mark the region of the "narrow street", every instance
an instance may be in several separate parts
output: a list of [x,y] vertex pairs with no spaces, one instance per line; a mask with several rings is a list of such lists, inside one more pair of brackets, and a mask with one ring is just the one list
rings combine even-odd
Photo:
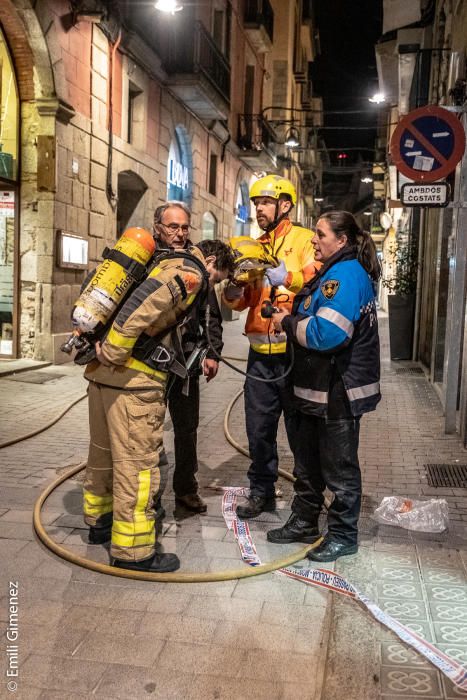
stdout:
[[[272,574],[241,580],[194,584],[152,583],[105,576],[60,560],[39,543],[32,529],[32,506],[38,495],[57,474],[87,458],[87,401],[81,401],[47,432],[2,450],[0,480],[1,622],[8,625],[9,582],[18,581],[19,628],[17,698],[185,698],[337,699],[362,700],[405,698],[457,698],[463,695],[429,663],[400,641],[353,600]],[[457,436],[444,436],[441,405],[424,375],[407,362],[390,362],[387,358],[387,320],[382,313],[383,367],[383,399],[377,411],[362,419],[361,449],[364,501],[360,524],[359,554],[339,559],[334,569],[387,612],[461,663],[467,664],[467,502],[465,488],[429,488],[424,464],[465,463],[465,453]],[[165,551],[179,554],[183,572],[223,571],[243,567],[233,533],[227,531],[221,512],[221,486],[246,486],[248,461],[225,441],[223,426],[225,408],[242,385],[242,377],[224,366],[216,380],[203,388],[199,445],[201,493],[208,503],[208,514],[197,517],[175,509],[171,488],[163,498],[167,513],[161,541]],[[2,441],[24,434],[45,423],[87,389],[77,366],[49,366],[1,378]],[[400,528],[379,525],[370,517],[382,497],[390,495],[445,497],[449,504],[450,530],[440,535],[411,533]],[[72,551],[98,561],[109,561],[105,547],[87,545],[87,532],[81,516],[80,476],[60,486],[46,502],[43,519],[49,534]],[[251,534],[264,563],[299,549],[296,545],[281,546],[266,543],[265,530],[286,520],[290,512],[292,485],[280,478],[279,510],[251,521]],[[241,320],[226,324],[226,354],[239,357],[247,355]],[[242,401],[238,401],[232,413],[229,427],[236,440],[246,447]],[[281,433],[281,467],[290,470],[293,462]],[[166,446],[172,463],[171,431],[168,423]],[[2,654],[2,671],[9,658]]]

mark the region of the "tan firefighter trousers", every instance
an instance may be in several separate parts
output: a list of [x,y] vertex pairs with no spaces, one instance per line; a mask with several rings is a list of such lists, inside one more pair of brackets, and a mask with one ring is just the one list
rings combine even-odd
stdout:
[[127,561],[140,561],[151,557],[155,552],[155,515],[152,507],[160,485],[159,457],[163,443],[163,425],[165,412],[164,393],[164,383],[155,381],[154,389],[127,391],[90,382],[89,395],[90,445],[84,487],[84,520],[90,526],[105,527],[112,523],[111,546],[111,557]]

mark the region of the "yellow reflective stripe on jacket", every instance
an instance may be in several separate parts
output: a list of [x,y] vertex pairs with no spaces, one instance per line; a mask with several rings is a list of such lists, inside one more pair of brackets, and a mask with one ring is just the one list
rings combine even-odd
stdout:
[[141,371],[147,374],[158,378],[163,381],[166,381],[167,377],[167,373],[156,370],[151,368],[143,362],[131,357],[125,362],[125,366],[129,368],[137,371]]
[[195,300],[197,295],[195,294],[190,294],[188,297],[186,302],[188,306],[189,305],[192,304],[194,300]]
[[158,266],[157,266],[153,268],[148,276],[149,277],[155,277],[161,272],[162,268]]
[[96,495],[86,490],[83,490],[84,503],[83,507],[85,515],[95,516],[97,517],[113,511],[113,498],[112,494],[101,496]]
[[132,349],[136,343],[137,337],[127,337],[122,334],[112,327],[107,335],[106,340],[109,344],[119,347],[123,348]]

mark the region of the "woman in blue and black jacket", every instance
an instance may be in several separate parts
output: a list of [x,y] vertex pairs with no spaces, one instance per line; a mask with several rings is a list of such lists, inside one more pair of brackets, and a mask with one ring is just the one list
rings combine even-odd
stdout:
[[362,414],[375,409],[381,397],[379,384],[380,374],[379,340],[374,288],[381,272],[374,244],[370,235],[360,230],[352,214],[343,210],[324,213],[318,221],[313,241],[316,259],[324,264],[315,278],[296,296],[292,315],[284,311],[273,315],[274,327],[285,330],[294,347],[293,389],[298,410],[297,441],[295,448],[295,493],[291,516],[283,528],[268,531],[268,540],[276,543],[313,542],[319,537],[318,519],[324,500],[323,492],[326,487],[335,494],[328,512],[328,531],[319,547],[309,553],[307,558],[321,562],[333,561],[340,556],[357,553],[357,530],[361,499],[361,476],[358,458],[359,422]]

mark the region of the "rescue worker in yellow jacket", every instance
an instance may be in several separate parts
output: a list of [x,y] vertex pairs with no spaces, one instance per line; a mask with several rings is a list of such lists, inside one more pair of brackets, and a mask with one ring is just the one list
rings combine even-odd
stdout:
[[195,313],[208,287],[228,277],[233,269],[233,254],[230,247],[223,242],[206,240],[197,244],[189,251],[196,260],[180,257],[160,261],[123,305],[102,345],[96,345],[97,359],[86,366],[85,377],[89,382],[90,446],[84,486],[84,519],[90,527],[89,542],[100,543],[111,540],[110,551],[114,566],[128,569],[161,572],[174,571],[180,566],[175,554],[156,554],[155,514],[153,508],[160,482],[159,459],[162,448],[165,407],[164,399],[168,374],[161,370],[167,355],[161,350],[154,352],[164,334],[175,327],[188,312]]
[[[314,232],[292,223],[289,218],[292,209],[296,202],[296,191],[291,181],[276,175],[267,175],[254,183],[250,190],[250,198],[255,205],[257,222],[264,233],[258,240],[279,262],[278,266],[267,269],[265,274],[243,288],[230,282],[223,294],[228,305],[237,310],[249,309],[245,329],[250,345],[247,372],[266,379],[273,379],[284,374],[290,362],[286,354],[286,333],[275,333],[271,318],[265,318],[260,314],[263,302],[270,300],[274,306],[291,310],[294,296],[314,275],[320,264],[314,262],[314,249],[311,242]],[[246,378],[244,396],[246,425],[251,463],[248,473],[250,484],[250,494],[246,504],[237,506],[237,515],[243,519],[254,518],[264,511],[275,510],[275,483],[278,477],[277,432],[280,417],[283,412],[289,443],[292,449],[294,444],[293,427],[293,396],[290,384],[287,379],[266,383]]]

